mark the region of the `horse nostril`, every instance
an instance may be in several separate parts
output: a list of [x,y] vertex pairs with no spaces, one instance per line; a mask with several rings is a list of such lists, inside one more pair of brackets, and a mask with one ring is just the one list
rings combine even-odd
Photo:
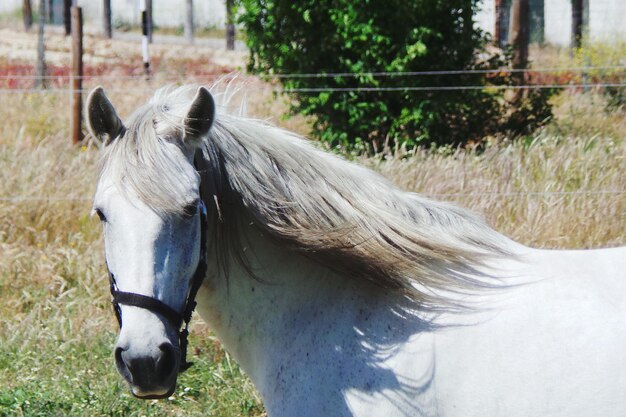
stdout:
[[177,349],[170,343],[162,343],[159,347],[162,353],[161,357],[157,360],[156,367],[157,373],[166,379],[177,371]]
[[132,348],[116,347],[114,351],[116,366],[123,378],[133,386],[147,392],[159,392],[164,390],[168,392],[174,389],[178,371],[179,355],[178,348],[168,341],[159,345],[157,349],[146,352],[142,350],[140,351]]
[[117,347],[114,352],[116,366],[119,372],[127,381],[132,382],[132,375],[126,362],[123,356],[125,349],[121,348],[122,347]]

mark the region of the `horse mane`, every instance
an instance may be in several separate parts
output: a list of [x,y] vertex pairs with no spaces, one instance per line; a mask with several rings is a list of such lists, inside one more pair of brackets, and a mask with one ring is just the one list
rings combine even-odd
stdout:
[[[225,260],[233,256],[245,264],[246,257],[239,239],[242,233],[242,213],[266,235],[288,248],[327,266],[392,291],[400,291],[425,306],[436,307],[443,303],[436,290],[462,292],[478,286],[487,286],[478,271],[490,258],[511,256],[507,248],[509,240],[491,228],[476,214],[447,203],[438,202],[401,190],[377,173],[322,150],[303,138],[265,122],[223,112],[218,105],[216,120],[208,135],[201,143],[202,158],[196,158],[203,185],[203,195],[211,216],[213,247],[219,259]],[[197,86],[159,89],[148,104],[137,111],[132,118],[124,138],[109,146],[107,161],[115,160],[117,176],[154,210],[164,212],[179,212],[187,202],[180,201],[181,191],[176,181],[178,168],[159,143],[180,136],[183,118]],[[228,98],[214,93],[218,101],[228,102]]]

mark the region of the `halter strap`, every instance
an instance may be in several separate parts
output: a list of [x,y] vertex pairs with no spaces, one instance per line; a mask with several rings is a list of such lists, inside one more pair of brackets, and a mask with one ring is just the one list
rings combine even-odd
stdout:
[[164,316],[170,323],[176,327],[180,327],[183,318],[182,315],[161,301],[155,298],[139,294],[126,292],[114,291],[113,294],[113,302],[119,304],[144,308]]
[[190,283],[190,287],[182,313],[178,312],[166,304],[156,298],[140,294],[118,291],[117,284],[114,275],[107,266],[109,272],[110,290],[112,297],[112,304],[120,329],[122,326],[121,305],[125,305],[143,308],[163,316],[176,328],[179,329],[184,321],[184,327],[179,333],[179,344],[181,359],[179,370],[181,374],[193,364],[187,361],[188,333],[188,327],[194,310],[197,304],[195,300],[198,291],[201,286],[205,276],[207,268],[206,259],[206,240],[207,212],[202,193],[202,187],[200,187],[200,231],[200,257],[193,276]]

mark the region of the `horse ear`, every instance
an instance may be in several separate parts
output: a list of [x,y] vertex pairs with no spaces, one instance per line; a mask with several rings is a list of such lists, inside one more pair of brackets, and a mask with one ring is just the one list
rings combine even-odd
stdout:
[[215,119],[215,103],[209,91],[204,87],[199,87],[186,116],[184,120],[184,135],[183,140],[186,142],[195,142],[207,135]]
[[126,129],[118,116],[113,106],[107,97],[102,87],[98,86],[88,95],[86,106],[88,128],[92,134],[106,145],[110,143]]

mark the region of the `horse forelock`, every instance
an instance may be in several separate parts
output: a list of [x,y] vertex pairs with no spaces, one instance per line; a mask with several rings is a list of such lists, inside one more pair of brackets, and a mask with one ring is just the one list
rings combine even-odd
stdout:
[[180,158],[174,158],[166,143],[182,146],[183,120],[188,109],[195,90],[192,86],[178,87],[168,86],[158,90],[148,103],[137,109],[129,118],[123,135],[106,147],[103,156],[102,173],[107,175],[125,192],[129,192],[136,196],[156,212],[164,214],[181,214],[188,203],[187,198],[187,190],[179,177],[184,170]]
[[[224,241],[211,244],[220,252],[217,259],[232,256],[246,262],[239,236],[231,236],[242,233],[236,213],[246,213],[259,228],[282,244],[319,262],[371,282],[384,288],[403,291],[426,305],[436,307],[441,300],[429,293],[430,289],[461,291],[482,285],[476,269],[492,256],[508,256],[507,240],[485,224],[482,219],[470,212],[451,205],[432,201],[398,189],[377,173],[320,150],[301,137],[263,122],[220,112],[219,106],[215,122],[201,146],[202,163],[199,168],[207,205],[213,208],[214,230],[222,230],[212,238]],[[182,129],[182,119],[197,87],[160,89],[148,104],[134,113],[124,138],[111,148],[109,161],[123,161],[119,168],[112,162],[107,165],[119,170],[129,186],[155,210],[180,211],[186,202],[177,201],[181,194],[176,182],[177,166],[165,151],[162,142]]]

